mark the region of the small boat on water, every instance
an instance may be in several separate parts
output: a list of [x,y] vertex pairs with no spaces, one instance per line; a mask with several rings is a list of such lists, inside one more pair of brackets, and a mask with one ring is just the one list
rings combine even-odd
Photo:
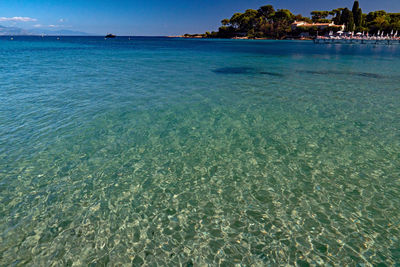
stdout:
[[104,37],[107,38],[114,38],[117,36],[112,34],[108,34]]

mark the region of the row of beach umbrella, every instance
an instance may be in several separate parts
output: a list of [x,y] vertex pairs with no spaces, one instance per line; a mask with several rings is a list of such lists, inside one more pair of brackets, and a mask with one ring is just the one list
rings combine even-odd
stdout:
[[[365,32],[359,32],[355,34],[353,33],[355,32],[348,32],[348,34],[354,36],[352,35],[363,36],[367,36],[368,38],[369,34],[370,33],[365,34]],[[397,37],[398,35],[398,31],[395,32],[395,34],[393,29],[390,34],[390,36]],[[383,37],[384,35],[384,31],[381,32],[380,29],[377,34],[377,36],[379,36]],[[340,35],[344,33],[343,31],[339,31],[336,33]],[[329,35],[333,35],[333,31],[332,30],[329,34]],[[389,34],[386,35],[389,36]]]

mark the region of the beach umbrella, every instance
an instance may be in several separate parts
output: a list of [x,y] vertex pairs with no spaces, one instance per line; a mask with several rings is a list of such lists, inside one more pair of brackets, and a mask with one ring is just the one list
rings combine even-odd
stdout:
[[343,34],[343,31],[339,31],[336,33],[340,34]]
[[356,35],[363,35],[361,34],[363,33],[360,32],[356,33]]

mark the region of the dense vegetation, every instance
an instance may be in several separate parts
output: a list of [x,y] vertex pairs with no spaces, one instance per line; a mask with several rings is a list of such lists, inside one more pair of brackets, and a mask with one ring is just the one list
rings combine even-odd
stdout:
[[[369,32],[371,34],[375,34],[379,31],[389,33],[392,31],[400,31],[400,13],[388,13],[382,10],[371,12],[367,14],[363,13],[358,1],[355,1],[352,10],[345,8],[339,8],[329,11],[311,11],[311,18],[300,15],[295,15],[290,11],[286,9],[281,9],[275,10],[272,5],[266,5],[261,7],[257,10],[249,9],[242,13],[236,13],[229,19],[224,19],[221,21],[222,25],[217,32],[206,32],[202,37],[213,38],[228,38],[237,37],[260,38],[272,38],[281,39],[289,37],[296,37],[303,33],[307,32],[311,35],[315,35],[318,30],[317,26],[311,27],[300,27],[293,30],[291,24],[295,21],[305,21],[311,23],[326,23],[333,22],[337,25],[345,25],[347,31]],[[330,31],[338,31],[340,28],[329,27],[318,33],[324,34]]]

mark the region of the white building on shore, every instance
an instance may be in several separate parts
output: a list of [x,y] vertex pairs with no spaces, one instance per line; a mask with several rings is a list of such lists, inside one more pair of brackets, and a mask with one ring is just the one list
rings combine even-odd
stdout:
[[310,23],[303,21],[295,21],[295,22],[291,24],[291,26],[292,30],[296,30],[299,27],[306,28],[317,27],[320,31],[329,27],[333,27],[338,28],[338,30],[344,31],[345,27],[345,25],[337,25],[333,22],[329,23]]

